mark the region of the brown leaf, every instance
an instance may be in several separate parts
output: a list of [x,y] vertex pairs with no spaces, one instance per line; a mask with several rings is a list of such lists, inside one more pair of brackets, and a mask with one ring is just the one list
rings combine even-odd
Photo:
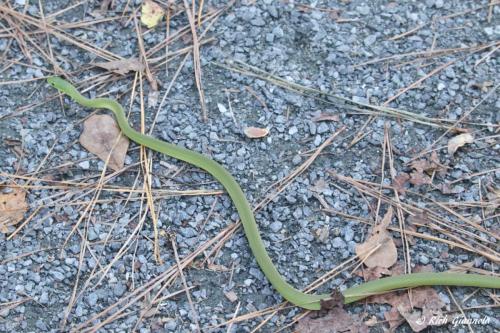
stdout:
[[248,138],[260,138],[264,137],[268,135],[269,131],[267,128],[247,127],[243,129],[245,134]]
[[423,172],[429,169],[431,166],[428,160],[426,159],[421,159],[413,161],[410,165],[412,169],[414,169],[418,172]]
[[429,225],[430,221],[430,220],[426,212],[425,211],[421,213],[417,213],[416,215],[410,215],[406,220],[409,224],[413,224],[417,226],[425,226]]
[[295,327],[295,331],[298,333],[335,333],[339,332],[362,333],[368,332],[368,328],[362,321],[358,315],[351,315],[341,308],[337,307],[328,312],[325,316],[317,318],[313,318],[313,314],[309,314],[309,315],[300,319]]
[[405,174],[404,172],[399,174],[394,178],[393,182],[393,186],[396,191],[401,194],[405,194],[406,189],[405,186],[408,181],[410,178],[410,177],[406,172]]
[[370,327],[378,325],[379,323],[376,316],[371,316],[369,319],[364,322],[368,327]]
[[234,302],[238,300],[238,298],[235,292],[231,290],[230,291],[224,292],[225,296],[227,297],[230,302]]
[[445,167],[441,164],[441,163],[438,155],[436,151],[434,151],[431,153],[430,162],[435,164],[436,165]]
[[22,221],[26,212],[28,208],[25,197],[26,197],[26,192],[19,188],[13,188],[10,193],[0,193],[0,233],[7,233],[13,231],[12,228],[21,221]]
[[364,263],[368,267],[381,267],[388,268],[394,264],[397,260],[397,250],[391,235],[386,229],[390,224],[393,214],[393,210],[390,206],[380,224],[376,225],[373,229],[371,235],[363,244],[357,245],[355,250],[357,255]]
[[[396,307],[400,313],[406,320],[414,332],[419,332],[431,325],[441,325],[445,323],[431,322],[431,318],[440,317],[444,317],[441,308],[445,305],[435,290],[429,287],[425,287],[421,288],[417,288],[412,290],[411,304],[409,300],[401,303]],[[420,310],[413,308],[419,308]]]
[[142,72],[145,68],[141,61],[135,58],[130,58],[130,59],[110,61],[108,62],[102,62],[94,63],[93,65],[121,75],[124,75],[131,71],[138,72]]
[[209,270],[217,272],[227,272],[232,270],[223,265],[216,264],[210,263],[209,262],[207,266],[208,270]]
[[449,168],[440,162],[438,154],[435,151],[431,153],[430,159],[425,158],[413,161],[410,165],[412,169],[413,169],[418,173],[424,173],[431,174],[435,171],[439,173],[445,172]]
[[355,273],[358,275],[362,277],[366,281],[376,280],[380,278],[384,275],[392,275],[391,270],[387,269],[388,268],[381,267],[375,266],[377,267],[371,267],[365,268]]
[[316,116],[313,118],[312,119],[313,122],[328,121],[336,121],[336,122],[340,120],[339,115],[335,114],[327,113],[320,113],[320,114]]
[[410,178],[409,182],[414,185],[417,186],[426,184],[430,184],[432,183],[431,178],[427,175],[423,173],[418,171],[415,171],[410,174]]
[[486,193],[487,205],[485,208],[485,215],[488,216],[493,214],[500,206],[500,189],[492,186],[488,186],[490,187],[487,187],[488,192]]
[[392,331],[396,328],[398,327],[405,322],[405,319],[404,319],[396,308],[391,308],[391,310],[386,312],[384,312],[384,317],[387,321],[389,324],[389,329]]
[[384,294],[372,296],[367,299],[368,303],[389,304],[394,308],[384,314],[392,329],[394,324],[399,326],[397,311],[409,324],[413,330],[417,332],[431,325],[438,325],[443,323],[433,323],[429,322],[430,318],[437,316],[443,316],[441,309],[445,304],[434,289],[430,287],[419,287],[411,290],[411,301],[407,291],[386,293]]
[[320,300],[320,306],[321,310],[328,310],[343,306],[344,302],[344,297],[342,293],[337,289],[334,289],[332,293],[330,294],[330,298],[328,299],[324,299]]
[[403,316],[406,321],[410,326],[414,332],[419,332],[421,331],[427,327],[425,319],[426,319],[422,312],[419,310],[415,309],[407,308],[400,304],[397,308],[398,312]]
[[328,183],[322,178],[319,178],[310,189],[311,191],[316,193],[319,194],[323,193],[324,191],[329,189]]
[[125,157],[129,144],[129,139],[122,135],[113,117],[106,115],[93,115],[84,121],[84,129],[79,139],[82,146],[92,153],[98,156],[101,160],[106,161],[110,155],[108,165],[113,170],[117,171],[123,168]]
[[451,138],[448,142],[448,154],[452,156],[453,156],[456,151],[458,148],[463,146],[468,143],[472,143],[474,142],[474,138],[472,134],[470,133],[464,133]]
[[414,273],[430,273],[434,271],[433,268],[433,266],[429,264],[430,265],[416,265],[414,269],[413,270]]
[[391,276],[396,276],[400,275],[405,274],[405,265],[403,262],[399,261],[394,265],[392,266],[390,270],[391,272]]

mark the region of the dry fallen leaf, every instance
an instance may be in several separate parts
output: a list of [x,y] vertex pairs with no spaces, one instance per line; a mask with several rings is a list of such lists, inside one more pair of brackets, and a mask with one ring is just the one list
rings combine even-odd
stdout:
[[113,170],[117,171],[123,168],[125,157],[129,144],[129,139],[122,135],[113,117],[106,115],[93,115],[84,121],[84,129],[79,139],[82,146],[92,153],[98,156],[101,160],[106,161],[111,151],[111,155],[109,158],[108,166]]
[[269,131],[267,128],[247,127],[243,129],[245,134],[248,138],[260,138],[264,137],[268,135]]
[[456,151],[458,148],[463,146],[468,143],[472,143],[474,142],[474,138],[472,134],[470,133],[464,133],[451,138],[448,142],[448,154],[452,156],[453,156]]
[[351,315],[343,309],[339,307],[335,307],[329,311],[325,316],[317,318],[313,318],[314,314],[310,314],[307,316],[300,319],[295,327],[295,331],[298,333],[334,333],[338,332],[353,333],[361,333],[368,332],[368,328],[358,315]]
[[429,159],[425,158],[413,161],[410,165],[412,169],[415,169],[419,173],[425,172],[431,175],[433,172],[444,173],[448,167],[444,165],[440,162],[438,154],[434,150],[431,154]]
[[[433,318],[440,318],[445,317],[441,310],[441,309],[445,304],[434,289],[429,287],[425,287],[423,288],[413,289],[411,303],[408,298],[408,302],[402,302],[397,305],[398,310],[408,323],[414,332],[419,332],[431,325],[435,325],[440,323],[429,322]],[[420,310],[414,308],[416,308],[422,309]]]
[[25,199],[26,193],[21,189],[17,188],[13,188],[10,193],[0,193],[0,233],[7,233],[13,231],[11,227],[15,226],[18,223],[23,220],[25,212],[29,209]]
[[404,195],[406,191],[406,190],[405,186],[409,179],[410,179],[410,175],[406,174],[408,173],[401,172],[403,173],[399,173],[393,180],[393,186],[396,191],[402,195]]
[[382,277],[382,275],[392,275],[392,271],[387,268],[381,267],[376,266],[376,267],[369,268],[365,268],[356,272],[357,275],[363,277],[364,281],[367,281],[376,280]]
[[141,61],[136,58],[129,58],[131,59],[118,60],[106,62],[102,62],[94,63],[95,66],[106,69],[106,70],[114,72],[121,75],[124,75],[131,71],[137,72],[141,72],[144,70],[144,66]]
[[404,262],[399,261],[394,265],[392,266],[390,270],[391,272],[391,276],[396,276],[400,275],[405,274],[405,266],[406,266]]
[[465,188],[460,185],[450,187],[450,184],[446,183],[442,183],[440,184],[436,184],[436,189],[438,189],[441,193],[446,194],[457,194],[461,193],[465,191]]
[[323,179],[325,178],[320,178],[315,182],[313,186],[310,187],[310,190],[318,194],[322,194],[325,191],[329,190],[329,188],[328,183]]
[[443,317],[441,309],[445,304],[434,289],[430,287],[419,287],[411,290],[411,301],[407,291],[399,292],[393,292],[372,296],[367,299],[368,303],[390,304],[393,308],[384,314],[389,323],[391,330],[401,324],[403,318],[407,321],[414,331],[417,332],[431,325],[440,325],[444,323],[432,323],[428,321],[433,317]]
[[413,185],[418,186],[432,183],[432,179],[426,174],[418,171],[414,171],[410,173],[410,177],[409,182]]
[[163,8],[154,2],[149,0],[145,0],[142,6],[141,11],[141,22],[149,28],[152,28],[158,24],[162,18],[164,14]]
[[403,324],[405,320],[401,315],[397,309],[397,308],[394,307],[390,309],[392,310],[387,311],[384,313],[384,317],[388,323],[390,332],[394,332],[394,330],[402,324]]
[[364,243],[357,245],[355,250],[357,255],[364,263],[368,267],[376,267],[389,268],[397,261],[397,250],[391,235],[386,229],[390,223],[393,215],[393,211],[392,207],[389,207],[380,224],[376,225],[373,229],[371,235]]
[[486,202],[487,206],[485,208],[485,215],[488,216],[493,214],[500,206],[500,188],[496,188],[492,186],[488,186],[487,188],[488,192],[487,191],[486,197],[487,201]]
[[219,272],[226,272],[231,271],[231,269],[223,265],[216,264],[210,263],[207,266],[208,270]]
[[238,297],[234,291],[230,290],[231,291],[224,292],[224,294],[228,299],[230,302],[234,302],[238,300]]
[[379,323],[376,316],[371,316],[371,317],[363,323],[369,327],[371,327],[379,324]]
[[409,174],[410,177],[408,181],[413,185],[418,186],[432,183],[432,178],[428,175],[433,175],[436,173],[439,175],[444,175],[449,168],[441,163],[438,156],[436,152],[433,152],[429,159],[425,158],[413,161],[410,165],[411,168],[415,170]]

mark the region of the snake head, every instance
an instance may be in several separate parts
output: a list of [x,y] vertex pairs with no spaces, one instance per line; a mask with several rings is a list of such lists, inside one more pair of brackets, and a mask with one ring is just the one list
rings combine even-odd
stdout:
[[74,86],[69,82],[60,77],[55,76],[47,78],[47,82],[52,86],[61,92],[67,95],[76,100],[80,97],[83,98]]
[[60,77],[54,76],[52,77],[47,78],[47,82],[52,86],[59,90],[64,90],[64,87],[68,85],[69,83]]

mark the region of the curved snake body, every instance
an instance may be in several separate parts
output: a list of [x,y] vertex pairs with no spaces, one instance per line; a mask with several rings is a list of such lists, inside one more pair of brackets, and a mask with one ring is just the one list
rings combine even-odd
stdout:
[[[124,111],[120,104],[110,98],[101,98],[89,99],[80,94],[74,86],[60,77],[52,77],[47,79],[48,83],[63,93],[68,95],[77,103],[89,108],[107,109],[113,113],[123,134],[133,141],[139,144],[161,153],[186,162],[206,171],[221,183],[234,203],[240,217],[249,245],[256,260],[261,269],[276,290],[288,301],[295,305],[306,309],[317,310],[321,309],[321,301],[330,299],[330,294],[315,295],[302,292],[290,285],[281,275],[273,263],[266,250],[263,242],[250,205],[239,185],[233,177],[225,168],[215,161],[201,154],[157,139],[140,133],[133,129],[129,124]],[[408,288],[427,285],[445,285],[466,286],[490,288],[500,288],[500,278],[489,276],[474,274],[442,273],[416,273],[399,276],[383,278],[346,289],[342,293],[345,304],[353,302],[371,295],[402,288]]]

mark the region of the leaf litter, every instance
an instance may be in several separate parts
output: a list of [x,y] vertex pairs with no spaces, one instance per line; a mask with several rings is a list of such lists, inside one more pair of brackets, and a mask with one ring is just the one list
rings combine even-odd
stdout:
[[23,220],[24,216],[28,209],[28,205],[26,201],[26,192],[19,188],[13,188],[11,192],[7,193],[0,193],[0,233],[8,233],[13,231],[13,227]]
[[[368,303],[389,304],[393,307],[383,315],[389,325],[389,329],[394,330],[406,320],[414,332],[419,332],[432,324],[434,325],[443,323],[433,323],[428,320],[434,316],[443,316],[441,309],[445,304],[434,289],[430,287],[420,287],[411,290],[410,295],[408,291],[386,293],[372,296],[367,299]],[[365,281],[376,280],[386,276],[397,276],[405,273],[404,264],[400,262],[397,264],[397,251],[395,243],[387,229],[390,224],[393,214],[392,207],[389,207],[380,224],[374,227],[369,238],[363,243],[356,247],[356,253],[367,267],[355,274],[363,277]],[[432,271],[432,266],[417,266],[414,271]],[[369,321],[370,326],[374,325],[373,320]]]
[[364,243],[356,246],[355,251],[357,255],[364,263],[368,267],[380,267],[387,268],[392,266],[397,260],[397,250],[393,239],[387,228],[390,225],[393,214],[393,210],[390,206],[379,225],[374,226],[370,236]]
[[[394,188],[400,194],[404,195],[408,188],[408,184],[415,186],[427,185],[432,184],[432,181],[435,174],[442,176],[444,176],[449,168],[448,166],[442,164],[436,151],[433,151],[429,158],[422,158],[411,162],[410,164],[411,172],[400,172],[394,179],[392,184]],[[444,184],[436,187],[439,189],[445,194],[448,189]]]
[[121,75],[124,75],[130,72],[143,72],[145,68],[144,64],[140,60],[136,58],[129,58],[131,59],[118,60],[106,62],[98,62],[93,64],[93,65]]
[[108,166],[115,171],[119,171],[123,168],[126,154],[129,144],[129,140],[121,132],[114,118],[109,115],[93,115],[84,121],[84,129],[79,140],[82,146],[90,152],[98,156],[101,160],[105,162],[109,159]]
[[361,316],[350,314],[340,307],[335,307],[328,312],[324,317],[314,318],[316,314],[312,313],[301,319],[295,327],[295,331],[299,333],[334,333],[339,332],[362,333],[369,332],[368,327],[362,320]]

